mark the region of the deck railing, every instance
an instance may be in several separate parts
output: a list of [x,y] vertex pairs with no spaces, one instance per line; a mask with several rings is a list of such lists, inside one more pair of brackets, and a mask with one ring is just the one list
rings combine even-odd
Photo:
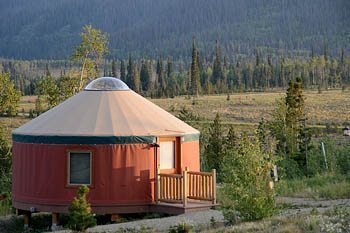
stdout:
[[188,199],[201,200],[210,201],[214,204],[216,204],[216,172],[214,168],[211,172],[197,172],[185,170],[180,174],[162,174],[158,168],[157,179],[157,193],[156,202],[182,203],[185,208],[187,205]]

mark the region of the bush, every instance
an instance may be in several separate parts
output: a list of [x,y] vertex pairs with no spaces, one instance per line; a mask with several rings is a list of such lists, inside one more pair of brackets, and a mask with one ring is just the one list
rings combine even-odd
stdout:
[[9,193],[11,190],[11,172],[12,156],[11,149],[9,145],[9,143],[5,136],[5,132],[4,130],[0,128],[0,193]]
[[78,196],[74,198],[70,206],[69,207],[69,214],[68,227],[73,230],[78,231],[84,231],[88,228],[96,225],[96,220],[93,216],[91,212],[90,204],[86,201],[86,196],[89,191],[88,186],[84,185],[78,188]]
[[181,223],[176,226],[171,227],[169,230],[170,233],[188,233],[193,232],[193,226],[190,225],[186,223]]
[[[273,164],[273,161],[270,155],[261,151],[260,143],[255,138],[251,140],[247,136],[243,136],[236,149],[226,156],[223,163],[223,182],[224,180],[223,190],[225,197],[232,202],[224,203],[224,208],[227,210],[234,210],[239,212],[239,215],[233,211],[226,211],[226,220],[229,222],[236,221],[237,215],[244,220],[255,220],[270,216],[274,213],[275,209],[274,190],[271,190],[267,185],[271,178],[269,174]],[[231,220],[232,215],[235,219]]]

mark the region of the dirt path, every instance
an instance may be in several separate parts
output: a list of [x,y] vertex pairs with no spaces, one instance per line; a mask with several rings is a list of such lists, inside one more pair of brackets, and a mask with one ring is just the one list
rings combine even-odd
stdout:
[[302,207],[324,207],[322,208],[329,207],[346,206],[350,206],[350,199],[338,199],[334,200],[320,199],[314,200],[316,199],[308,198],[300,198],[282,197],[278,197],[276,201],[280,204],[289,204],[293,206]]

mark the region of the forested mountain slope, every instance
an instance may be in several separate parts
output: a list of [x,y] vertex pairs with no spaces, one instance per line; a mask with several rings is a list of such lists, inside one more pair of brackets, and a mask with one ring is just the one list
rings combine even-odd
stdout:
[[79,34],[83,25],[90,24],[109,33],[111,56],[126,57],[128,52],[141,56],[170,55],[174,57],[189,56],[192,36],[196,36],[199,42],[199,50],[206,52],[212,50],[214,41],[218,39],[223,47],[223,51],[248,54],[253,52],[257,46],[266,46],[278,49],[305,49],[310,50],[313,46],[316,52],[321,52],[326,44],[331,55],[338,53],[341,47],[349,47],[350,37],[350,1],[346,0],[200,0],[92,0],[0,0],[0,57],[5,57],[21,59],[31,59],[38,58],[49,59],[67,58],[79,40]]

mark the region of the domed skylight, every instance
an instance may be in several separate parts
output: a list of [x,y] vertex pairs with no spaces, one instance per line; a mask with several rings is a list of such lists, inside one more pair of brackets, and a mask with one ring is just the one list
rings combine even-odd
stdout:
[[86,86],[84,90],[93,91],[105,91],[124,90],[130,90],[128,86],[122,81],[118,78],[110,77],[102,77],[92,81]]

